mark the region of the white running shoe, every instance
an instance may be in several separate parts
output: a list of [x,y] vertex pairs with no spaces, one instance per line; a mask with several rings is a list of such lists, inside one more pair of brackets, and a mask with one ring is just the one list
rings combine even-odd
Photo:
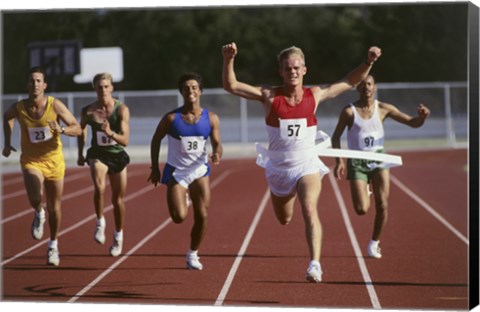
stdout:
[[320,283],[322,280],[322,271],[319,263],[318,262],[314,262],[312,261],[307,269],[306,278],[308,281],[316,283]]
[[379,246],[379,241],[375,241],[371,240],[368,245],[367,251],[369,256],[370,257],[374,258],[379,259],[382,257],[381,250]]
[[123,244],[123,240],[119,240],[115,239],[114,238],[112,246],[110,248],[110,255],[113,257],[118,257],[122,252]]
[[50,248],[48,249],[47,258],[47,265],[49,265],[58,266],[60,262],[59,252],[57,248]]
[[187,269],[192,270],[202,270],[203,268],[203,266],[201,262],[199,261],[200,257],[196,254],[189,253],[188,255],[187,253],[186,261]]
[[94,238],[96,242],[103,245],[104,244],[106,239],[105,234],[105,230],[106,226],[107,225],[103,224],[104,225],[97,223],[96,228],[94,234]]
[[43,236],[44,231],[44,227],[46,220],[45,215],[41,216],[39,216],[35,211],[34,216],[34,218],[32,223],[31,230],[32,237],[37,240],[40,240]]

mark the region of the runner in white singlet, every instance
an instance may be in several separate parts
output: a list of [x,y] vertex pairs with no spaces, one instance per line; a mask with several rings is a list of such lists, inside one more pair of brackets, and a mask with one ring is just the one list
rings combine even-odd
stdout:
[[[360,99],[344,108],[340,115],[335,131],[332,137],[332,147],[341,148],[340,139],[346,127],[348,128],[347,139],[349,149],[374,152],[384,152],[384,135],[383,122],[387,117],[414,128],[421,127],[430,113],[429,109],[422,104],[417,108],[418,117],[412,117],[402,112],[393,105],[375,100],[377,87],[373,76],[369,75],[357,88],[360,95]],[[376,212],[373,233],[367,248],[367,252],[369,256],[377,259],[382,257],[379,246],[379,239],[388,217],[389,177],[389,170],[380,163],[359,159],[347,159],[347,177],[350,183],[353,205],[358,215],[366,214],[370,206],[370,200],[368,184],[371,183],[375,200]],[[345,160],[338,157],[334,173],[339,181],[345,173]]]

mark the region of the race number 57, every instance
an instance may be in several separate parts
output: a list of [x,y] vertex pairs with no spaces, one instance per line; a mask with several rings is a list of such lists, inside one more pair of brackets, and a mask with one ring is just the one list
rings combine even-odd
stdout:
[[302,139],[304,138],[306,134],[307,122],[305,118],[300,118],[302,119],[281,119],[280,122],[280,134],[283,139],[287,139],[291,140]]

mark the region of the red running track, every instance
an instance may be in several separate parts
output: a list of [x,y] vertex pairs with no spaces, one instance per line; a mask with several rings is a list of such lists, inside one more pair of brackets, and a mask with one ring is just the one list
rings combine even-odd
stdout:
[[[92,197],[92,185],[87,168],[68,168],[63,203],[62,231],[59,240],[61,263],[59,267],[45,266],[48,230],[42,242],[34,241],[29,234],[33,213],[28,204],[20,173],[3,174],[3,215],[2,300],[9,302],[59,302],[167,305],[266,307],[301,307],[383,309],[468,309],[468,256],[467,149],[453,150],[402,152],[404,165],[391,170],[392,180],[388,223],[381,240],[383,258],[379,260],[364,257],[373,226],[374,206],[365,217],[356,216],[351,206],[348,182],[335,180],[331,175],[324,177],[319,212],[324,229],[322,253],[323,283],[310,284],[303,278],[309,261],[301,212],[297,206],[292,223],[283,227],[275,219],[269,198],[263,169],[256,166],[253,159],[225,160],[218,166],[213,166],[211,178],[212,194],[208,232],[199,253],[205,270],[197,272],[186,270],[184,258],[188,247],[193,214],[181,225],[171,223],[166,206],[164,186],[154,187],[146,182],[149,172],[147,164],[133,164],[129,166],[129,184],[126,198],[127,214],[125,228],[124,254],[116,259],[107,254],[114,230],[111,206],[107,204],[107,243],[102,246],[93,241],[93,232],[95,224]],[[334,163],[329,159],[325,161],[331,168]]]

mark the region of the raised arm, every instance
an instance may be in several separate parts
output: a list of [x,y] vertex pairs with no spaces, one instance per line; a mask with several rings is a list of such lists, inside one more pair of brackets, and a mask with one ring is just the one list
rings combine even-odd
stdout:
[[404,113],[394,106],[390,104],[385,103],[381,103],[381,107],[387,111],[386,117],[389,117],[398,122],[409,126],[413,128],[417,128],[422,126],[427,118],[428,118],[430,114],[430,110],[425,106],[423,104],[419,104],[417,111],[418,115],[414,117]]
[[337,82],[330,85],[323,89],[319,88],[313,89],[317,103],[333,98],[353,88],[366,78],[370,71],[372,67],[374,62],[381,56],[381,49],[374,46],[369,49],[367,54],[367,58],[365,62],[362,62],[359,66],[349,73],[341,80]]
[[235,42],[222,46],[223,63],[222,80],[224,89],[229,92],[235,95],[248,99],[262,101],[263,97],[262,92],[260,87],[255,87],[237,80],[234,69],[234,60],[236,55],[238,51]]

